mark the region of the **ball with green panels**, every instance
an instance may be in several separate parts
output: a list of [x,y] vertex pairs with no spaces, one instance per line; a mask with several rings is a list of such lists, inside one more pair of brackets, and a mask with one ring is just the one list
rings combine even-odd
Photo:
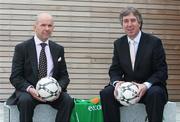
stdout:
[[55,79],[52,77],[45,77],[41,79],[37,82],[36,89],[38,92],[41,98],[46,101],[53,101],[57,99],[60,95],[62,89],[61,88],[59,84],[56,79]]

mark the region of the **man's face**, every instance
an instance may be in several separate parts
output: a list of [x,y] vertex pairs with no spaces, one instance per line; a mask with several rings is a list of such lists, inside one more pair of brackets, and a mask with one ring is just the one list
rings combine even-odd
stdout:
[[132,13],[128,15],[123,17],[123,20],[122,25],[125,32],[128,36],[129,37],[132,39],[134,39],[137,35],[140,30],[140,26],[141,26],[139,22],[138,24],[138,21],[136,17],[132,14]]
[[34,31],[35,31],[37,36],[41,41],[45,41],[50,37],[52,33],[54,28],[53,21],[52,17],[48,16],[41,16],[37,21],[34,26]]

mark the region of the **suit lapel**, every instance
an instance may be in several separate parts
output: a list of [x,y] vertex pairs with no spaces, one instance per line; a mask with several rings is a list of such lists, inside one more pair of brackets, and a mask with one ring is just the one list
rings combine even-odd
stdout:
[[[55,68],[57,65],[58,61],[58,57],[57,53],[58,55],[58,51],[55,47],[54,45],[50,40],[49,42],[49,46],[52,57],[53,63]],[[53,68],[53,70],[54,70],[54,69]]]
[[146,45],[148,45],[144,43],[146,43],[146,40],[143,33],[142,33],[139,44],[138,49],[136,55],[135,63],[134,70],[136,69],[141,62],[146,51]]
[[37,56],[35,44],[34,39],[33,37],[29,42],[27,49],[28,47],[28,53],[30,57],[32,68],[34,73],[37,79],[38,77],[38,65]]
[[125,36],[124,39],[123,38],[121,44],[119,44],[120,48],[119,46],[121,58],[125,61],[124,64],[127,64],[127,68],[132,69],[131,61],[130,54],[129,44],[128,43],[127,36]]
[[129,44],[127,39],[126,38],[127,42],[126,40],[125,50],[128,50],[124,52],[127,52],[126,56],[127,54],[127,59],[126,59],[128,62],[128,66],[131,70],[132,68],[132,72],[133,70],[131,61],[130,50]]

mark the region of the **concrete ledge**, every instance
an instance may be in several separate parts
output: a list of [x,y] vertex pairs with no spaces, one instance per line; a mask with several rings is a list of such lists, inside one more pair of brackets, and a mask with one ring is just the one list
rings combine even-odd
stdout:
[[[121,122],[145,122],[146,117],[147,115],[145,110],[145,106],[142,104],[137,104],[127,107],[121,107]],[[55,118],[57,111],[50,106],[45,104],[39,104],[35,109],[33,118],[33,122],[55,122]],[[19,122],[19,112],[17,108],[18,107],[14,105],[10,106],[4,104],[4,122]],[[176,103],[172,102],[168,102],[165,107],[164,112],[164,118],[163,122],[176,122]]]
[[[147,116],[145,108],[145,105],[143,104],[139,104],[140,103],[127,107],[121,107],[121,122],[149,122],[145,120],[148,118],[146,118]],[[165,106],[163,116],[163,122],[176,122],[176,103],[174,102],[168,102]]]
[[[33,122],[55,122],[55,118],[57,111],[57,110],[53,108],[49,105],[43,104],[39,104],[41,105],[37,105],[34,111]],[[19,112],[16,105],[10,105],[12,106],[6,105],[4,105],[4,122],[19,122]]]

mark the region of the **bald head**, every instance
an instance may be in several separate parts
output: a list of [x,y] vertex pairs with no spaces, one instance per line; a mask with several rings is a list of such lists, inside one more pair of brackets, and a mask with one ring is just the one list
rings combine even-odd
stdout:
[[51,20],[54,24],[54,21],[52,15],[48,14],[50,13],[42,12],[44,13],[39,13],[36,18],[36,23],[40,22],[42,20]]
[[47,41],[49,37],[50,37],[52,32],[53,32],[54,26],[54,21],[52,15],[51,15],[48,13],[44,13],[46,12],[38,14],[34,25],[34,30],[38,38],[42,41]]

